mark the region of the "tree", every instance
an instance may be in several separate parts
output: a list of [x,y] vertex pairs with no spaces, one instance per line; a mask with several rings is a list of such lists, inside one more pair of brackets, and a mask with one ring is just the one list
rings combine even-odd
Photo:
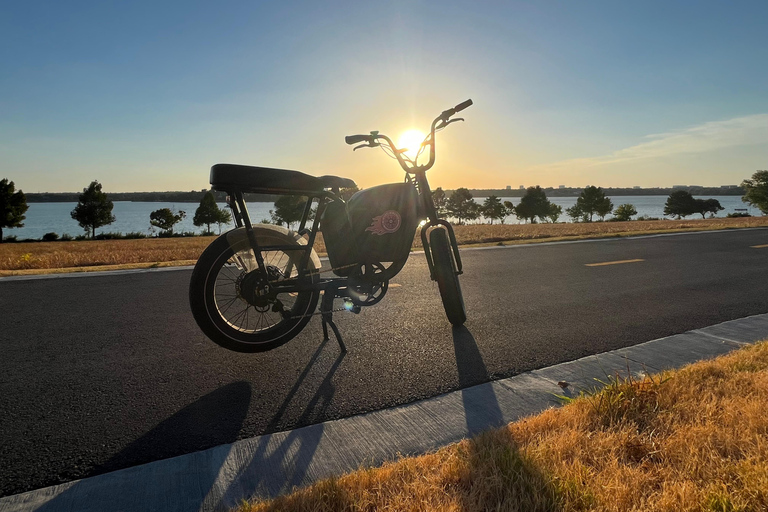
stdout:
[[21,190],[15,191],[15,187],[14,182],[3,179],[0,182],[0,244],[3,240],[3,228],[8,228],[23,227],[24,215],[28,208],[25,195]]
[[102,185],[94,180],[87,188],[83,189],[83,193],[79,195],[78,203],[75,208],[71,213],[71,217],[79,223],[79,224],[92,239],[95,235],[95,229],[113,223],[116,217],[112,214],[113,204],[102,191]]
[[183,211],[179,211],[176,213],[172,210],[168,208],[161,208],[150,213],[150,224],[160,229],[164,232],[163,234],[170,236],[173,234],[173,229],[174,225],[181,221],[187,214]]
[[582,207],[578,203],[578,199],[576,204],[572,207],[566,209],[567,215],[575,222],[587,222],[589,219],[587,213],[583,211]]
[[274,223],[280,225],[285,223],[287,227],[294,223],[301,221],[304,211],[307,199],[301,196],[287,195],[282,195],[274,202],[275,210],[270,210],[270,214]]
[[752,179],[744,180],[741,185],[745,190],[745,194],[742,198],[742,201],[758,208],[763,214],[768,215],[768,170],[758,170],[753,174]]
[[544,191],[540,186],[535,186],[527,189],[520,202],[515,208],[515,214],[519,219],[530,220],[531,223],[535,223],[537,217],[541,220],[548,219],[550,212],[550,206],[552,203],[548,200]]
[[193,219],[193,224],[199,227],[205,225],[207,226],[206,232],[211,233],[211,224],[220,223],[222,209],[217,204],[214,196],[212,192],[208,190],[203,197],[198,208],[196,210]]
[[[599,216],[601,221],[604,221],[606,215],[610,214],[613,208],[613,204],[609,197],[607,197],[603,192],[603,198],[596,201],[595,208],[595,213]],[[602,193],[602,189],[598,189],[601,193]]]
[[481,213],[485,218],[490,219],[492,224],[494,219],[499,219],[503,222],[504,217],[507,215],[507,209],[498,197],[494,195],[492,195],[486,199],[481,208]]
[[359,187],[356,185],[352,187],[342,188],[340,189],[339,194],[342,198],[345,201],[349,201],[349,200],[353,195],[359,191],[360,191]]
[[638,213],[634,205],[630,204],[622,204],[617,207],[613,212],[614,218],[618,221],[630,221],[632,216],[636,215]]
[[218,227],[218,231],[221,235],[221,224],[229,224],[232,220],[232,215],[228,210],[224,209],[219,209],[218,215],[216,221]]
[[713,198],[708,199],[695,199],[696,210],[695,213],[701,214],[703,219],[706,218],[706,214],[710,213],[713,215],[724,209],[718,200]]
[[472,196],[468,189],[464,188],[459,188],[452,193],[446,204],[446,210],[449,215],[457,219],[459,224],[463,224],[465,220],[475,220],[479,215],[479,205],[472,200]]
[[548,212],[546,218],[552,223],[556,223],[562,214],[563,210],[561,206],[550,202]]
[[442,217],[446,215],[447,211],[446,207],[447,205],[447,200],[446,195],[444,191],[441,187],[439,187],[432,192],[432,198],[435,209],[438,217]]
[[505,214],[503,218],[501,219],[501,223],[504,224],[504,222],[507,216],[512,215],[515,213],[515,205],[510,201],[504,201],[503,204],[505,208]]
[[698,206],[695,199],[690,192],[683,190],[676,190],[670,194],[665,204],[664,211],[664,215],[677,216],[678,219],[698,212]]
[[481,216],[481,212],[482,206],[476,202],[472,201],[469,206],[467,214],[467,220],[471,220],[473,221],[479,219]]
[[613,205],[610,199],[605,194],[601,187],[587,186],[581,193],[574,206],[566,210],[568,214],[576,221],[578,220],[592,222],[594,213],[602,219],[613,209]]

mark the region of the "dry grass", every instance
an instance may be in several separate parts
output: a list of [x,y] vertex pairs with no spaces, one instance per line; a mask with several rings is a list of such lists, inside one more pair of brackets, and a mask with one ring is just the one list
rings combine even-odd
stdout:
[[616,380],[598,395],[580,398],[560,409],[554,409],[420,457],[402,459],[374,469],[366,469],[335,479],[327,480],[275,500],[244,505],[240,512],[293,511],[348,511],[371,510],[404,511],[587,511],[768,511],[768,415],[764,414],[768,397],[768,341],[710,362],[697,363],[680,371],[641,381]]
[[[0,244],[0,276],[27,273],[38,273],[52,269],[77,269],[109,265],[149,266],[165,262],[193,263],[211,242],[213,237],[192,237],[188,238],[156,238],[133,240],[78,241],[66,242],[8,243]],[[524,243],[548,240],[562,240],[616,236],[628,236],[651,233],[723,229],[768,226],[768,216],[762,217],[676,221],[669,220],[655,221],[605,222],[570,224],[497,225],[471,225],[454,227],[458,242],[462,245],[498,243]],[[325,247],[320,233],[315,245],[318,253],[325,254]],[[421,248],[421,238],[417,232],[413,247]]]
[[78,241],[64,242],[8,243],[0,244],[0,271],[10,271],[30,269],[50,269],[114,265],[167,262],[181,260],[196,260],[205,248],[215,237],[191,237],[189,238],[160,238],[128,240]]
[[768,216],[760,217],[646,221],[577,223],[510,225],[471,225],[454,227],[458,242],[462,244],[472,244],[511,241],[539,241],[545,239],[564,239],[617,236],[629,236],[652,233],[706,230],[714,230],[753,227],[768,227]]

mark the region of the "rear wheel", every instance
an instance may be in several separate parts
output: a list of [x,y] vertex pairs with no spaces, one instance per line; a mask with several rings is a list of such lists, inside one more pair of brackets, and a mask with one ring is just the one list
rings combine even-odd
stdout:
[[431,254],[434,266],[434,276],[437,283],[448,320],[453,325],[458,326],[463,324],[466,320],[466,313],[452,249],[449,243],[446,230],[442,228],[435,228],[429,233]]
[[[259,269],[244,230],[236,230],[219,237],[203,252],[194,269],[190,284],[190,303],[193,315],[202,331],[214,342],[227,349],[240,352],[259,352],[273,349],[287,342],[299,333],[310,319],[318,301],[319,290],[275,293],[272,285],[298,276],[298,266],[306,247],[285,230],[255,226],[254,229],[259,246],[286,246],[283,250],[261,251],[267,272],[263,274]],[[311,258],[308,270],[316,270]],[[288,249],[294,245],[298,250]]]

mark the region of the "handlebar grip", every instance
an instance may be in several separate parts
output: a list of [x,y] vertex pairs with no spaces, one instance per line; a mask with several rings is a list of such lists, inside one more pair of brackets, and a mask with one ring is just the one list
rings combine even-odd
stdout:
[[353,145],[362,142],[370,142],[372,136],[368,135],[351,135],[345,137],[345,142],[349,145]]
[[459,104],[454,107],[454,111],[457,113],[472,105],[473,103],[474,102],[470,99],[467,100]]

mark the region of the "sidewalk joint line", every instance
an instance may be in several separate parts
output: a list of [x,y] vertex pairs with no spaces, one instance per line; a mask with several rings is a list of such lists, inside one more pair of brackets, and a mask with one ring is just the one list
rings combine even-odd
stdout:
[[741,346],[750,345],[750,343],[736,340],[717,335],[711,334],[698,329],[691,331],[691,332],[709,337],[718,340],[718,341],[735,343]]

